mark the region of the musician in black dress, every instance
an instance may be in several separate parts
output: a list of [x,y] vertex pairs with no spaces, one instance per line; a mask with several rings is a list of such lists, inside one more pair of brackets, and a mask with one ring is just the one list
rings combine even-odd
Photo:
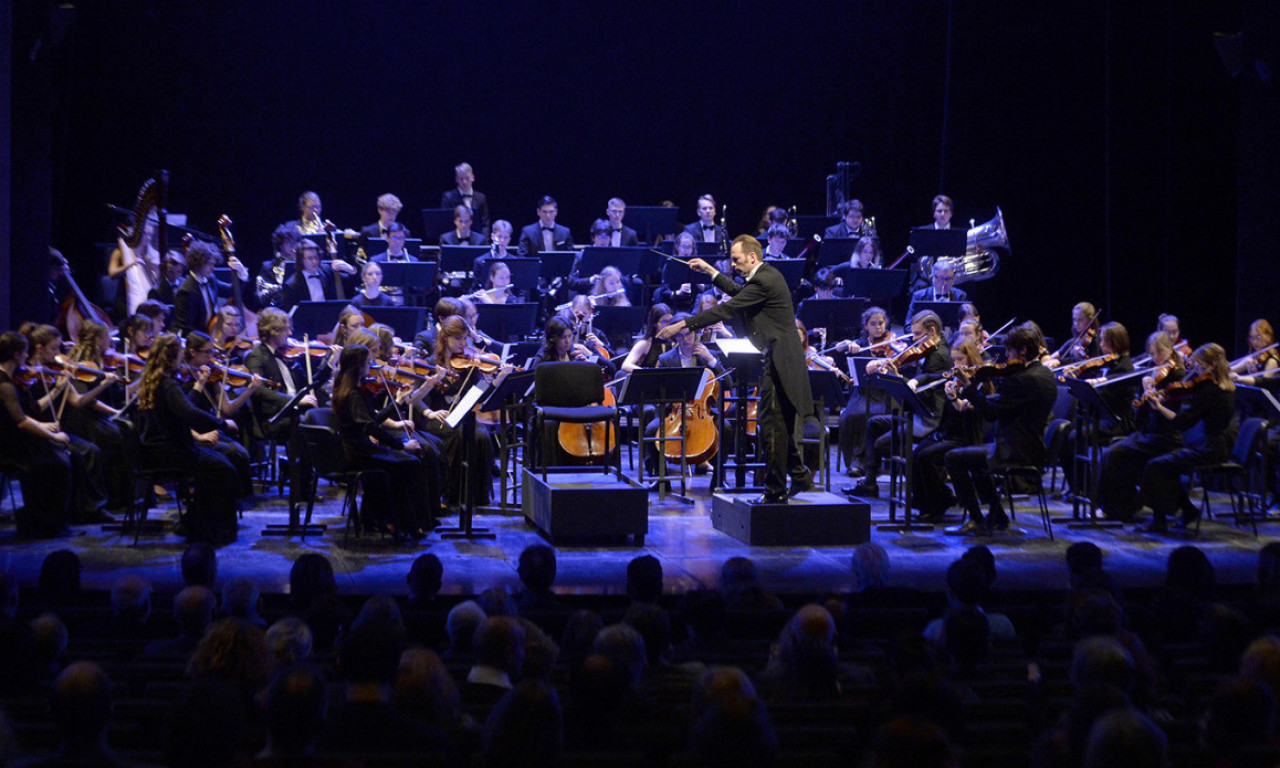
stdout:
[[[912,499],[922,521],[941,521],[949,508],[955,504],[956,498],[944,480],[945,457],[951,450],[981,445],[988,426],[970,402],[954,394],[948,394],[944,399],[938,427],[916,444],[913,450]],[[976,366],[984,361],[973,341],[963,340],[951,344],[951,365],[956,368]],[[983,386],[987,394],[994,393],[994,387],[989,383]]]
[[[124,389],[120,384],[123,380],[118,372],[110,372],[97,379],[77,374],[72,376],[70,386],[74,387],[78,400],[63,410],[61,422],[66,432],[97,445],[102,459],[107,513],[123,514],[131,504],[133,491],[132,468],[127,460],[121,426],[115,418],[121,412],[107,401],[122,405]],[[104,371],[107,367],[104,354],[111,346],[111,337],[106,326],[89,319],[81,323],[78,340],[66,358],[77,368],[83,366]]]
[[[889,400],[883,390],[855,387],[839,418],[838,448],[848,476],[861,478],[866,472],[864,468],[866,426],[871,416],[887,413]],[[891,357],[899,350],[892,346],[893,334],[889,327],[887,312],[883,308],[873,306],[864,311],[861,318],[863,328],[857,340],[844,340],[835,345],[834,349],[851,355],[868,354],[884,358]]]
[[357,469],[379,471],[383,475],[371,475],[366,480],[362,514],[364,526],[371,529],[379,528],[398,538],[406,536],[422,539],[434,522],[423,469],[415,453],[422,449],[417,440],[392,433],[383,426],[389,414],[377,411],[363,385],[370,372],[370,350],[362,344],[343,347],[334,384],[333,404],[335,420],[349,463]]
[[[1082,446],[1095,442],[1103,448],[1134,431],[1134,409],[1132,401],[1141,383],[1137,377],[1126,378],[1112,383],[1108,381],[1134,373],[1127,330],[1119,323],[1113,322],[1102,326],[1097,335],[1101,356],[1114,357],[1101,363],[1098,367],[1084,370],[1077,378],[1085,378],[1096,390],[1100,399],[1106,404],[1107,410],[1100,414],[1096,434],[1087,424],[1082,435],[1074,427],[1069,430],[1059,457],[1069,488],[1075,492],[1078,470],[1076,457]],[[1059,373],[1072,374],[1072,367],[1068,366]]]
[[1167,387],[1159,392],[1144,379],[1144,394],[1149,395],[1155,412],[1183,434],[1183,447],[1153,459],[1147,463],[1142,476],[1142,502],[1154,511],[1151,523],[1140,530],[1157,533],[1166,530],[1167,519],[1176,512],[1181,512],[1174,528],[1185,529],[1199,517],[1199,509],[1191,502],[1181,481],[1182,475],[1195,467],[1221,462],[1230,454],[1232,421],[1235,413],[1235,386],[1230,377],[1229,364],[1224,350],[1217,344],[1209,343],[1196,348],[1188,358],[1188,377],[1180,385],[1185,387],[1186,396],[1180,410],[1175,412],[1166,402],[1173,390]]
[[669,342],[658,336],[659,332],[670,323],[673,316],[671,308],[665,304],[660,302],[652,305],[648,313],[644,330],[632,347],[621,366],[623,372],[630,373],[637,368],[655,368],[658,358],[670,348]]
[[[1057,388],[1053,375],[1036,359],[1044,339],[1037,325],[1027,322],[1012,330],[1005,341],[1008,369],[1015,372],[1000,379],[995,396],[987,396],[977,382],[972,382],[962,373],[947,385],[948,394],[962,397],[974,406],[982,418],[996,422],[994,443],[949,451],[945,460],[957,499],[970,517],[964,524],[947,529],[948,533],[972,534],[984,530],[1001,530],[1008,527],[1008,519],[995,488],[990,471],[991,467],[1003,465],[1043,465],[1047,455],[1043,435],[1057,395]],[[979,502],[989,505],[989,516],[984,519]]]
[[188,399],[174,375],[178,368],[180,345],[177,336],[166,334],[155,340],[144,369],[138,399],[142,449],[141,466],[172,467],[189,471],[195,478],[195,487],[183,521],[189,541],[207,542],[219,546],[234,542],[237,536],[237,490],[240,486],[235,468],[223,455],[199,443],[213,433],[231,429],[225,420],[196,408]]
[[237,414],[248,415],[243,409],[254,393],[264,385],[265,379],[251,373],[246,384],[237,392],[232,392],[226,381],[225,369],[215,372],[215,346],[211,336],[195,330],[187,335],[179,370],[183,371],[183,386],[188,398],[194,406],[212,416],[226,420],[227,429],[208,434],[196,440],[200,445],[213,449],[226,458],[237,470],[239,499],[248,507],[253,503],[253,479],[250,456],[238,436],[246,433],[247,425],[243,426],[234,419]]

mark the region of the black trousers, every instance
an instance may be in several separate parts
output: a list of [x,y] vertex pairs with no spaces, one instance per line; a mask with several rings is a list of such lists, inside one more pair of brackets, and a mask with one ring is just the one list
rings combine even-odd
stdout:
[[932,516],[941,515],[956,502],[956,497],[944,481],[945,459],[950,452],[965,447],[964,443],[958,441],[926,439],[915,447],[913,454],[912,485],[914,506],[924,515]]
[[771,354],[766,354],[763,361],[758,412],[758,428],[763,456],[766,464],[764,483],[766,496],[785,496],[788,489],[788,476],[794,481],[804,482],[810,475],[802,460],[795,437],[799,416],[796,406],[786,395],[782,388],[780,375]]
[[186,511],[184,523],[189,541],[223,545],[234,541],[237,536],[237,493],[239,486],[235,468],[229,460],[212,448],[198,445],[188,448],[144,448],[142,463],[147,466],[172,467],[191,472],[195,482],[191,501]]
[[841,412],[838,422],[839,427],[838,444],[841,457],[847,467],[863,466],[865,438],[869,418],[867,408],[870,400],[870,415],[874,416],[887,413],[888,407],[887,396],[881,391],[873,390],[867,397],[855,391]]
[[994,465],[995,443],[954,449],[945,454],[945,465],[950,475],[958,503],[968,512],[972,521],[979,524],[984,521],[980,503],[989,505],[993,513],[1004,513],[990,471]]
[[1142,475],[1142,501],[1153,510],[1153,522],[1164,523],[1168,517],[1181,509],[1184,521],[1192,521],[1200,514],[1193,505],[1181,480],[1182,475],[1194,467],[1218,462],[1226,458],[1226,451],[1209,448],[1184,448],[1159,456],[1147,462]]
[[15,515],[17,529],[22,535],[41,536],[54,535],[63,530],[68,523],[74,478],[73,459],[70,451],[49,441],[32,436],[22,435],[18,446],[11,446],[5,458],[17,469],[24,505]]
[[1145,433],[1134,433],[1104,450],[1101,462],[1101,471],[1097,487],[1095,500],[1110,519],[1128,520],[1141,509],[1142,504],[1139,498],[1138,484],[1148,463],[1154,458],[1178,449],[1180,442],[1175,436]]
[[372,526],[394,524],[400,534],[431,526],[430,503],[434,502],[427,497],[426,473],[420,458],[410,453],[377,446],[367,453],[349,454],[348,458],[352,466],[361,470],[374,470],[380,472],[366,477],[361,514],[365,524]]
[[64,419],[64,428],[68,433],[91,443],[99,449],[98,462],[101,466],[101,486],[98,492],[104,494],[107,508],[119,514],[128,508],[134,488],[133,479],[133,469],[127,461],[121,426],[84,408],[69,408]]
[[[488,505],[492,496],[494,452],[489,428],[481,423],[474,424],[474,434],[469,444],[464,446],[464,428],[455,429],[435,419],[419,419],[419,428],[440,441],[443,447],[443,453],[447,467],[444,474],[443,497],[447,504],[454,505],[463,503],[464,499],[474,506]],[[464,490],[464,459],[468,466],[465,479],[466,486]]]

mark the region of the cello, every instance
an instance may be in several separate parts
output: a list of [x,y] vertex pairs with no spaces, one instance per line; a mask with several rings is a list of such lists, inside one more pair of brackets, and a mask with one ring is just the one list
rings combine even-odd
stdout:
[[715,456],[718,450],[720,435],[710,406],[718,399],[720,390],[718,378],[712,378],[705,387],[703,396],[674,408],[664,419],[661,429],[667,440],[664,451],[665,459],[672,461],[680,461],[682,457],[690,464],[700,464],[708,461]]

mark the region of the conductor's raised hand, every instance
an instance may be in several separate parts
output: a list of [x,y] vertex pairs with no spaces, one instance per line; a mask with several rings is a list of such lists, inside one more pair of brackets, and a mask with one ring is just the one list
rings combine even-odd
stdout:
[[657,338],[665,340],[671,338],[685,328],[686,322],[681,320],[670,324],[658,330],[655,334]]
[[717,271],[714,267],[703,260],[695,257],[689,260],[688,265],[693,270],[707,274],[713,274]]

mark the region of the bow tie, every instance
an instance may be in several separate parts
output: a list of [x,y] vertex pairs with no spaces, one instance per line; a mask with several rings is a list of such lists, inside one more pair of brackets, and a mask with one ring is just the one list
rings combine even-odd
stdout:
[[554,232],[554,227],[548,227],[545,226],[541,227],[541,231]]
[[706,224],[702,225],[702,230],[713,230],[715,229],[715,225],[705,225]]

